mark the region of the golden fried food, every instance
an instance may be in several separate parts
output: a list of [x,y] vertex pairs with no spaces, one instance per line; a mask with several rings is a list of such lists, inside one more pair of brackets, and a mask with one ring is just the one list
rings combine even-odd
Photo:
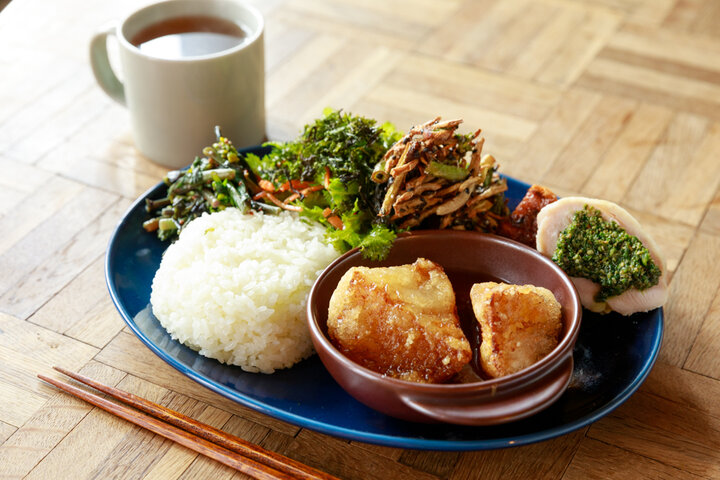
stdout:
[[531,285],[510,285],[502,283],[488,282],[473,285],[470,294],[473,309],[481,329],[480,363],[485,373],[491,377],[495,378],[511,374],[530,366],[544,357],[557,346],[562,328],[560,304],[549,290]]
[[375,268],[352,267],[341,279],[330,300],[327,325],[331,341],[346,356],[357,363],[376,372],[404,380],[427,383],[437,383],[449,380],[470,361],[472,355],[469,343],[461,330],[457,314],[453,288],[442,267],[424,258],[420,258],[411,265]]

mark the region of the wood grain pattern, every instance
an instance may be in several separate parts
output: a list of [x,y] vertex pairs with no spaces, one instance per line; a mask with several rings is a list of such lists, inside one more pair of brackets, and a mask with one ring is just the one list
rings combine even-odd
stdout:
[[143,345],[132,333],[120,332],[95,356],[98,361],[113,365],[123,365],[125,371],[155,384],[234,413],[278,431],[292,435],[298,434],[299,428],[245,408],[206,389],[198,389],[195,383],[166,364],[146,348],[137,348]]
[[720,418],[669,400],[646,394],[642,392],[632,397],[625,407],[591,426],[587,436],[619,447],[678,469],[697,475],[712,478],[720,475],[720,453],[717,449],[717,445],[720,440]]
[[[52,392],[48,387],[47,391],[52,393],[49,399],[20,427],[0,447],[0,464],[4,465],[3,474],[11,478],[20,478],[26,475],[73,430],[93,410],[90,406],[74,398],[57,392]],[[117,384],[125,375],[122,371],[90,361],[80,371],[108,384]]]
[[601,159],[621,131],[629,121],[636,106],[634,102],[624,98],[605,96],[597,104],[572,138],[570,142],[545,174],[542,180],[564,185],[569,189],[579,190],[599,164]]
[[707,376],[713,378],[720,376],[720,359],[715,353],[715,348],[720,342],[720,288],[716,293],[714,300],[705,316],[704,320],[692,348],[684,365],[687,369]]
[[402,130],[436,116],[464,118],[463,132],[483,128],[486,152],[495,155],[502,172],[529,183],[543,183],[563,196],[576,194],[611,199],[629,210],[654,236],[666,258],[671,293],[665,308],[665,334],[659,360],[640,390],[613,413],[586,428],[539,444],[488,452],[413,451],[333,438],[268,417],[213,393],[166,365],[136,339],[115,311],[104,284],[104,257],[111,231],[128,206],[167,172],[135,150],[129,114],[98,89],[87,61],[88,40],[98,27],[152,1],[14,0],[0,14],[0,334],[0,478],[238,479],[245,476],[48,388],[34,377],[58,364],[151,399],[272,450],[346,479],[400,478],[469,480],[478,478],[617,479],[720,479],[720,406],[720,274],[720,27],[720,1],[706,0],[250,0],[265,16],[267,130],[270,140],[289,139],[328,105],[394,123]]
[[597,163],[590,176],[582,187],[587,195],[620,203],[627,193],[633,182],[639,174],[664,131],[672,118],[672,111],[663,107],[642,103],[633,110],[627,121],[626,127],[620,130],[615,140],[602,157],[602,161]]
[[96,381],[89,377],[54,365],[53,369],[68,377],[112,398],[114,402],[85,388],[79,388],[65,381],[39,375],[40,379],[93,404],[160,435],[227,465],[247,474],[273,477],[278,474],[302,480],[338,480],[324,473],[246,441],[208,424],[201,422],[174,409],[166,407],[143,397]]
[[697,334],[710,308],[712,302],[720,285],[720,276],[716,275],[717,270],[714,262],[708,262],[709,258],[717,258],[720,253],[720,238],[702,233],[698,233],[693,239],[670,285],[669,299],[665,310],[667,317],[665,344],[660,354],[663,360],[678,366],[683,365],[694,342],[698,340]]
[[605,480],[631,478],[640,479],[675,480],[698,480],[705,477],[699,476],[677,468],[667,465],[660,461],[650,459],[627,451],[621,448],[598,441],[588,440],[581,444],[572,462],[563,478],[571,480]]
[[467,480],[479,478],[497,479],[512,478],[531,478],[544,479],[559,478],[574,455],[579,443],[577,439],[584,438],[584,430],[538,444],[520,447],[514,449],[486,452],[472,452],[464,453],[450,478],[454,480]]
[[683,368],[673,366],[661,361],[652,372],[643,388],[646,392],[701,411],[715,417],[720,416],[720,405],[714,400],[720,392],[720,385],[713,378],[695,373]]

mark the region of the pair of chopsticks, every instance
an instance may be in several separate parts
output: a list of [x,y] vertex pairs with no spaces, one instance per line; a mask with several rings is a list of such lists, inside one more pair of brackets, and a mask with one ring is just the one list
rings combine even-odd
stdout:
[[104,410],[237,470],[247,475],[260,480],[282,479],[323,480],[338,480],[337,478],[289,458],[228,434],[209,425],[197,421],[183,414],[167,408],[135,395],[97,382],[85,376],[72,372],[60,367],[52,367],[57,371],[110,396],[124,403],[116,403],[106,398],[66,382],[41,375],[37,378]]

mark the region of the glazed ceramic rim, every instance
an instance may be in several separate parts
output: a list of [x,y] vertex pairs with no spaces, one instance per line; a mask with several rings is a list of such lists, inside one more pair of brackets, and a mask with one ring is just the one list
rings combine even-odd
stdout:
[[552,372],[567,355],[571,355],[579,332],[582,316],[582,307],[578,293],[571,279],[552,261],[537,251],[519,242],[492,234],[478,232],[447,230],[417,230],[399,235],[396,241],[401,243],[412,242],[414,238],[441,235],[450,237],[463,238],[496,244],[535,258],[562,280],[571,295],[567,302],[575,306],[575,314],[571,319],[569,328],[557,346],[545,357],[532,365],[513,374],[494,379],[458,384],[436,384],[413,382],[395,378],[373,371],[349,359],[336,348],[323,332],[314,313],[315,300],[318,295],[322,281],[328,276],[341,264],[361,254],[359,248],[352,249],[338,258],[325,268],[315,281],[308,297],[307,308],[307,322],[314,340],[318,341],[331,356],[346,368],[371,381],[386,383],[396,390],[412,389],[416,395],[428,394],[433,395],[443,392],[457,394],[476,394],[479,389],[497,389],[505,392],[524,385],[530,379],[540,378]]
[[[182,64],[211,60],[238,52],[247,49],[258,41],[260,37],[264,35],[265,27],[265,19],[257,8],[243,1],[233,0],[161,0],[136,9],[129,13],[117,23],[116,31],[118,40],[127,50],[133,54],[156,62]],[[166,58],[148,54],[132,43],[126,34],[130,24],[150,12],[167,8],[179,8],[183,5],[189,5],[192,10],[201,9],[199,13],[189,13],[185,15],[208,15],[207,10],[203,11],[201,7],[210,8],[220,5],[230,5],[234,8],[243,10],[257,22],[257,27],[248,33],[242,25],[237,24],[247,33],[246,39],[235,46],[217,52],[178,58]],[[180,15],[171,15],[160,20],[172,18]],[[221,17],[213,11],[209,16]],[[234,23],[238,23],[234,20],[228,20]]]

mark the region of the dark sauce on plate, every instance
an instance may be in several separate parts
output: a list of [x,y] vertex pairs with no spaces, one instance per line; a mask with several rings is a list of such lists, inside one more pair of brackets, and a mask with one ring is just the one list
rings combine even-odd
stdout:
[[241,26],[234,22],[225,19],[209,16],[193,15],[173,17],[152,24],[141,30],[130,39],[131,43],[140,49],[140,51],[152,56],[169,59],[179,59],[212,54],[227,50],[241,44],[247,39],[247,35]]
[[503,282],[503,280],[486,274],[479,274],[475,272],[453,271],[446,271],[455,292],[457,311],[462,330],[470,344],[472,352],[472,358],[469,365],[447,383],[468,383],[491,379],[484,373],[480,364],[479,349],[481,342],[481,334],[479,324],[474,313],[470,296],[470,290],[474,284],[485,282]]

